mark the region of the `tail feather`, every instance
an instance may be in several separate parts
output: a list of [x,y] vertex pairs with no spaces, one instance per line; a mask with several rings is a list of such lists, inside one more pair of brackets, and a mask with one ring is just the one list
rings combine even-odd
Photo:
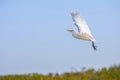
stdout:
[[97,50],[96,45],[95,47],[94,42],[92,42],[92,46],[94,50]]

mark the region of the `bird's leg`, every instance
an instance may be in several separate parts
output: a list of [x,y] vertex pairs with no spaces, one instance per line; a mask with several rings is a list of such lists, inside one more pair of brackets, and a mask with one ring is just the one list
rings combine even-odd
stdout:
[[92,42],[92,46],[94,50],[97,50],[96,45],[95,47],[94,42]]

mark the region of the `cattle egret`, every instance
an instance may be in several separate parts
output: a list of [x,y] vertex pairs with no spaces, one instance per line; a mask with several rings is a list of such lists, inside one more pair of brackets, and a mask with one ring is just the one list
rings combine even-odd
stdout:
[[96,41],[92,35],[90,29],[89,29],[87,24],[85,20],[78,14],[80,13],[74,12],[71,13],[72,19],[74,22],[75,26],[77,26],[78,30],[78,32],[77,32],[73,30],[68,30],[66,31],[72,32],[72,36],[75,38],[83,40],[86,40],[92,42],[92,46],[94,50],[96,50],[96,46],[94,44],[95,40]]

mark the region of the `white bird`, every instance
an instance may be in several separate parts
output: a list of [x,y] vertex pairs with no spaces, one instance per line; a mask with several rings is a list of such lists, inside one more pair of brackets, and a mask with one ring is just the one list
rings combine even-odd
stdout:
[[78,30],[78,32],[77,32],[73,30],[68,30],[66,31],[72,32],[72,36],[75,38],[83,40],[86,40],[92,42],[92,46],[94,50],[96,50],[96,46],[94,44],[95,40],[96,41],[92,35],[90,29],[89,29],[87,24],[85,20],[79,15],[80,14],[76,12],[72,12],[71,15],[75,25],[77,26]]

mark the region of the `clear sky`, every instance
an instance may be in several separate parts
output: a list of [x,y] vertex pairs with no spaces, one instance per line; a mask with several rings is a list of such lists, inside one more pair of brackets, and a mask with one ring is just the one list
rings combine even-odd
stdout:
[[[99,68],[112,66],[112,65],[116,64],[116,65],[120,64],[120,4],[120,0],[0,0],[0,75],[9,74],[14,74],[35,73],[39,73],[46,74],[50,72],[54,73],[58,72],[59,73],[67,72],[71,71],[71,68],[74,67],[78,70],[81,70],[82,67],[99,69]],[[85,19],[92,33],[96,40],[95,44],[97,45],[98,49],[97,51],[94,51],[92,47],[90,42],[74,39],[69,32],[65,31],[68,29],[73,29],[77,30],[77,29],[73,23],[70,13],[72,11],[76,11],[80,13]]]

